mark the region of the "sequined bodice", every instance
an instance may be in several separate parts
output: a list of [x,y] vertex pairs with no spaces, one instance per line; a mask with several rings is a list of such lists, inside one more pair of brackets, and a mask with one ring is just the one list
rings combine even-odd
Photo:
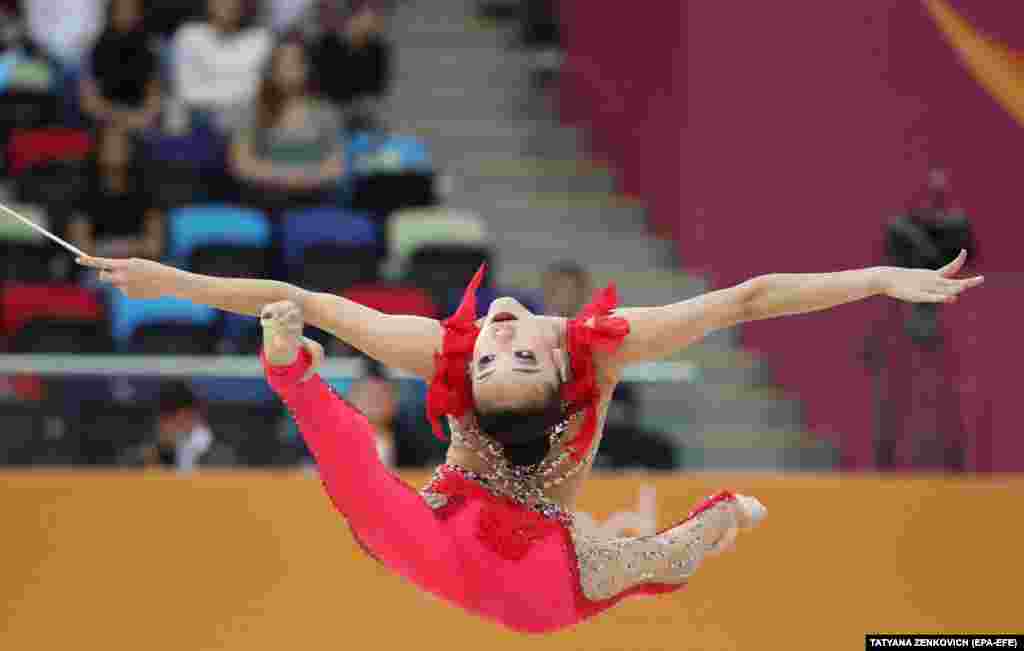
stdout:
[[[709,518],[730,517],[730,506],[717,506],[655,536],[601,540],[579,531],[569,510],[550,497],[552,490],[590,466],[600,440],[604,391],[594,353],[611,354],[629,334],[629,321],[613,313],[618,303],[614,285],[600,291],[576,318],[566,321],[564,343],[570,368],[560,388],[566,420],[549,433],[551,449],[547,457],[531,467],[511,466],[499,444],[477,429],[473,420],[474,399],[468,370],[479,331],[475,294],[483,279],[483,266],[472,279],[456,312],[442,323],[445,333],[442,346],[435,356],[434,373],[427,393],[427,412],[435,433],[443,439],[442,419],[449,419],[452,443],[468,451],[461,459],[479,468],[471,469],[452,463],[441,466],[420,493],[425,502],[445,519],[461,512],[459,504],[472,504],[471,514],[476,528],[475,539],[512,563],[526,559],[533,547],[557,532],[573,557],[581,596],[592,601],[614,598],[645,584],[681,585],[693,573],[707,549],[705,530]],[[576,430],[567,441],[566,433]]]
[[515,500],[526,503],[550,498],[551,491],[579,473],[592,459],[594,450],[590,450],[581,460],[574,460],[564,446],[565,439],[569,436],[573,426],[580,420],[583,412],[568,410],[569,416],[548,431],[549,453],[536,464],[525,466],[509,464],[501,444],[480,430],[471,416],[460,423],[450,419],[452,445],[469,452],[476,462],[470,464],[478,474],[486,478],[496,491]]
[[[504,457],[499,444],[472,427],[452,427],[452,440],[471,449],[491,464],[493,473],[481,473],[450,463],[437,467],[430,481],[419,491],[426,503],[436,511],[451,505],[452,496],[445,490],[446,478],[453,474],[478,486],[494,497],[510,500],[525,510],[537,513],[565,528],[570,533],[581,593],[592,602],[608,599],[648,584],[681,585],[695,572],[709,548],[706,538],[708,525],[721,530],[735,519],[728,505],[718,504],[672,528],[652,536],[602,539],[581,531],[577,526],[572,512],[546,496],[545,489],[562,482],[574,475],[592,459],[596,446],[580,462],[563,465],[568,455],[557,447],[572,421],[568,418],[563,427],[552,432],[552,451],[544,460],[530,467],[511,466]],[[527,527],[514,525],[491,535],[498,535],[504,539],[491,541],[492,548],[517,559],[526,555],[533,536]]]

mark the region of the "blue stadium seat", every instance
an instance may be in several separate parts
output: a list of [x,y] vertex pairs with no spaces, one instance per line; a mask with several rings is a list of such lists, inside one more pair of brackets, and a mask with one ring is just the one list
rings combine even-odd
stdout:
[[304,250],[311,246],[319,244],[333,244],[351,248],[376,246],[379,239],[378,231],[376,225],[364,215],[333,206],[323,206],[309,209],[292,211],[285,214],[283,220],[283,246],[286,263],[293,268],[301,263]]
[[203,204],[179,208],[169,214],[168,224],[169,232],[168,257],[173,264],[184,266],[188,264],[190,256],[195,249],[202,246],[223,244],[247,247],[268,247],[271,242],[271,227],[265,215],[257,210],[224,204]]
[[185,135],[173,135],[161,131],[148,135],[146,142],[147,157],[155,162],[167,164],[180,164],[207,170],[223,163],[225,143],[217,134],[208,129],[198,127],[192,129]]
[[111,290],[109,297],[111,328],[114,339],[122,347],[127,345],[138,328],[159,323],[170,323],[212,327],[216,321],[217,313],[214,308],[174,298],[147,299],[141,300],[127,298],[121,291]]
[[421,139],[411,136],[394,134],[384,135],[369,133],[359,133],[352,137],[346,150],[348,161],[348,168],[355,175],[364,176],[376,174],[393,174],[405,172],[428,172],[434,170],[428,147]]
[[[477,299],[478,311],[480,315],[485,314],[493,301],[502,296],[508,296],[517,300],[533,313],[538,314],[543,314],[542,302],[538,297],[516,290],[505,290],[500,288],[482,287],[477,292]],[[464,289],[454,288],[449,293],[446,314],[454,313],[463,297]]]
[[191,382],[193,389],[205,402],[214,403],[227,402],[232,403],[269,404],[276,404],[277,400],[268,383],[262,378],[193,378]]

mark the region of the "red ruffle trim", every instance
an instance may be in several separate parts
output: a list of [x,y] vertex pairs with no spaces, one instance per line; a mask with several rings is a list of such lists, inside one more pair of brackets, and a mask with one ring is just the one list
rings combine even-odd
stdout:
[[626,319],[609,315],[618,305],[616,286],[612,284],[597,293],[591,303],[586,306],[578,316],[567,323],[567,346],[572,372],[571,380],[562,386],[562,399],[572,405],[585,405],[584,422],[578,434],[568,445],[572,458],[577,462],[583,459],[590,447],[596,434],[598,417],[599,385],[593,355],[595,351],[607,354],[616,351],[629,332],[629,324]]
[[457,501],[463,499],[476,500],[483,505],[477,524],[476,537],[486,547],[506,560],[515,561],[524,559],[533,543],[555,533],[565,527],[558,521],[523,506],[510,499],[493,495],[477,482],[466,478],[456,470],[443,470],[440,478],[430,486],[431,490],[448,496]]
[[427,415],[436,436],[445,441],[441,418],[448,415],[460,418],[473,407],[472,388],[468,371],[476,339],[480,331],[476,324],[477,314],[476,292],[482,281],[487,265],[481,265],[468,286],[459,307],[453,315],[442,322],[444,335],[441,352],[435,354],[434,376],[430,384],[426,399]]

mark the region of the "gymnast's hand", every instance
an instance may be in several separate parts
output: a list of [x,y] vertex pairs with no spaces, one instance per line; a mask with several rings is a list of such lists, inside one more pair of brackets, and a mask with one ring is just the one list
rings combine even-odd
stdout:
[[266,306],[261,310],[260,319],[264,332],[264,352],[268,362],[274,366],[283,366],[293,363],[297,356],[299,347],[305,347],[312,355],[312,366],[300,381],[304,381],[312,375],[325,357],[325,350],[319,343],[302,336],[304,321],[301,309],[293,301],[281,301]]
[[984,279],[982,276],[960,279],[955,278],[962,268],[966,260],[966,251],[961,250],[960,254],[950,263],[938,270],[900,268],[896,267],[887,267],[882,270],[880,278],[883,293],[887,296],[909,302],[922,303],[953,303],[964,290],[981,285]]
[[128,297],[137,299],[158,298],[173,293],[174,284],[178,276],[176,269],[153,261],[139,258],[120,259],[102,258],[87,256],[78,258],[77,262],[81,265],[99,270],[99,279],[104,282],[108,282],[125,293]]

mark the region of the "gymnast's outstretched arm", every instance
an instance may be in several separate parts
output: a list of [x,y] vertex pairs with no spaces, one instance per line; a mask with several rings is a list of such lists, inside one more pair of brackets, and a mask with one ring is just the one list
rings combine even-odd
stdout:
[[981,284],[983,277],[956,279],[966,259],[966,253],[962,251],[957,258],[941,269],[936,270],[877,267],[828,273],[786,274],[761,275],[736,286],[710,292],[688,300],[660,307],[619,309],[616,314],[630,321],[630,333],[620,348],[603,361],[604,367],[614,369],[635,362],[662,358],[671,355],[715,330],[727,328],[744,322],[819,311],[878,295],[883,295],[910,302],[951,303],[964,290]]
[[442,327],[438,321],[424,317],[386,314],[335,295],[308,291],[283,282],[268,280],[212,277],[191,273],[145,259],[114,259],[87,257],[79,260],[80,264],[101,270],[100,279],[109,282],[133,298],[151,298],[171,296],[214,307],[225,311],[257,317],[265,305],[288,300],[299,306],[309,324],[330,333],[385,365],[429,378],[433,372],[433,354],[441,348],[443,336]]

